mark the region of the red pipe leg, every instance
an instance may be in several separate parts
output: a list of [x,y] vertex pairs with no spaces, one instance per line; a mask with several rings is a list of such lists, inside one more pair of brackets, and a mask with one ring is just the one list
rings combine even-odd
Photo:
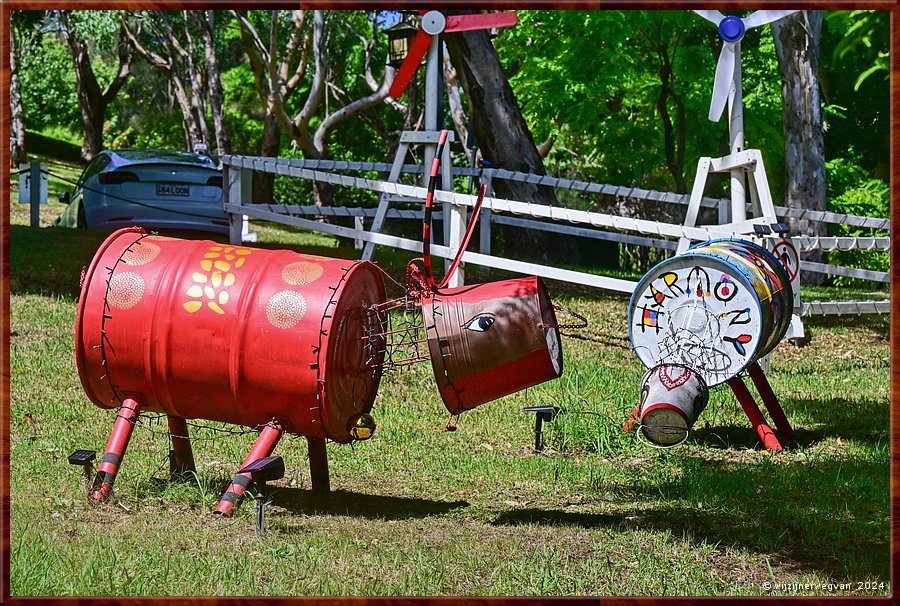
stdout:
[[[276,423],[264,427],[240,468],[244,467],[257,460],[271,455],[284,432],[283,428]],[[235,503],[251,484],[252,480],[250,473],[238,473],[221,497],[216,508],[213,513],[230,517],[233,513]]]
[[181,417],[168,415],[168,429],[172,444],[172,449],[170,452],[170,473],[174,476],[182,475],[187,472],[196,472],[195,464],[188,432],[188,428],[185,419]]
[[779,402],[766,377],[764,372],[757,362],[754,362],[748,366],[749,373],[752,380],[763,401],[764,404],[775,424],[785,439],[793,441],[795,437],[793,430]]
[[622,431],[625,432],[634,430],[637,421],[639,416],[640,410],[640,405],[636,405],[628,419],[623,427]]
[[330,490],[330,483],[325,438],[307,437],[311,477],[312,491],[318,493],[328,493]]
[[727,382],[732,389],[765,448],[779,451],[784,450],[774,433],[766,422],[760,410],[743,381],[739,376],[735,376]]
[[140,411],[140,404],[133,399],[127,398],[122,402],[104,455],[99,465],[90,495],[91,499],[98,501],[105,501],[111,491],[120,465],[131,436]]

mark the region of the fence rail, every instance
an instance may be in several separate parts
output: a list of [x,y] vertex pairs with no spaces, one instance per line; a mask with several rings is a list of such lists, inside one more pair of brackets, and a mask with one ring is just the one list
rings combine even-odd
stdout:
[[[465,176],[482,179],[503,179],[549,186],[556,188],[605,195],[619,198],[679,204],[687,207],[691,195],[643,189],[636,187],[618,186],[512,171],[503,169],[485,168],[452,167],[453,176]],[[785,218],[803,219],[834,224],[882,230],[890,230],[890,219],[779,206],[774,206],[777,216]],[[388,173],[392,165],[384,163],[317,160],[290,160],[294,165],[314,170],[323,170]],[[731,204],[729,199],[703,196],[701,206],[708,208],[718,208],[720,204]],[[401,171],[406,174],[424,174],[425,170],[424,166],[413,164],[404,164]],[[287,160],[285,159],[261,158],[265,161]],[[751,204],[747,203],[746,207],[750,210]]]
[[[251,170],[372,191],[409,201],[423,201],[428,190],[424,187],[326,171],[389,172],[391,165],[383,163],[309,160],[237,156],[222,156],[226,174],[226,210],[234,217],[245,215],[325,232],[362,241],[421,253],[421,242],[363,229],[361,218],[375,216],[376,209],[263,204],[247,204],[249,189],[242,176]],[[697,241],[742,235],[717,225],[693,227],[587,211],[534,204],[486,196],[482,206],[488,228],[493,223],[675,250],[677,242],[664,238],[687,238]],[[452,175],[485,179],[507,179],[617,197],[688,205],[688,195],[601,184],[487,168],[482,169],[453,167]],[[526,273],[622,292],[632,292],[635,282],[492,256],[483,247],[479,253],[465,251],[462,261],[495,268]],[[854,237],[818,237],[796,236],[791,240],[800,251],[823,250],[889,250],[891,238],[884,236]],[[853,226],[889,230],[890,220],[852,215],[776,207],[779,216],[802,218]],[[814,302],[801,303],[800,315],[818,315],[889,312],[889,301]],[[804,262],[804,270],[888,282],[889,273]],[[435,190],[434,200],[457,207],[474,207],[476,196],[453,191]],[[310,220],[295,215],[358,218],[354,228]],[[387,217],[421,219],[422,210],[389,209]],[[433,245],[432,250],[436,256],[451,259],[456,247]],[[723,199],[703,197],[702,206],[719,207]],[[423,166],[403,165],[403,172],[423,173]],[[636,232],[640,235],[612,233],[607,229]]]

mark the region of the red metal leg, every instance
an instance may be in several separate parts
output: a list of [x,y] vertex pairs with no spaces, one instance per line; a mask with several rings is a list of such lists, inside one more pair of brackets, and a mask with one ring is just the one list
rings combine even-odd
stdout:
[[111,491],[140,410],[140,404],[132,399],[128,398],[123,401],[120,408],[103,457],[100,463],[89,497],[97,501],[105,501]]
[[[261,458],[270,456],[284,432],[283,428],[275,422],[264,427],[240,468],[244,467]],[[252,480],[250,473],[238,473],[221,497],[214,513],[230,517],[233,513],[235,503],[251,484]]]
[[779,402],[766,377],[764,372],[757,362],[754,362],[748,366],[749,374],[761,397],[766,408],[779,431],[784,439],[793,441],[795,437],[793,430]]
[[743,381],[739,376],[735,376],[727,382],[732,389],[765,448],[780,451],[783,449],[780,443],[772,430],[766,422],[760,410]]
[[634,430],[640,413],[640,405],[636,405],[632,412],[630,416],[623,427],[622,431],[625,432]]
[[318,493],[328,493],[330,490],[330,483],[325,438],[307,437],[309,455],[312,491]]
[[174,476],[182,475],[187,472],[196,472],[195,464],[192,452],[191,443],[188,436],[188,428],[185,419],[181,417],[168,415],[168,429],[172,444],[172,449],[170,452],[170,473]]

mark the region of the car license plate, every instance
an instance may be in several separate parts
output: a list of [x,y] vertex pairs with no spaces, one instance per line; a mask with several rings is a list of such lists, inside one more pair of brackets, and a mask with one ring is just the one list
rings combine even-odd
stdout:
[[163,184],[156,184],[156,194],[160,196],[172,196],[189,197],[189,186],[185,185]]

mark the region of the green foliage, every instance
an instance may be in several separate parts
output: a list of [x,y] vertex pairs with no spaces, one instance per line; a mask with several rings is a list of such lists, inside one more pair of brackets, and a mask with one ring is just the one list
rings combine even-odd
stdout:
[[[851,158],[839,158],[826,163],[828,182],[828,192],[829,210],[834,212],[873,217],[888,218],[890,210],[890,186],[882,180],[874,178],[856,162],[858,157],[851,148],[848,154]],[[853,250],[849,251],[830,251],[827,258],[830,263],[844,266],[886,272],[890,270],[890,253],[886,251]],[[843,225],[830,225],[830,235],[841,236],[882,236],[887,234],[882,231]],[[832,275],[831,280],[834,285],[860,287],[871,286],[871,282],[858,279]]]
[[107,50],[115,49],[117,43],[121,17],[124,11],[116,10],[75,10],[73,11],[66,11],[71,27],[76,31],[79,38],[86,41],[96,50]]
[[152,128],[146,128],[141,131],[129,133],[123,146],[128,147],[166,149],[183,149],[185,144],[184,130],[182,124],[182,114],[178,110],[162,113],[157,115]]
[[850,22],[849,27],[833,51],[832,57],[835,62],[843,61],[851,54],[856,53],[863,54],[871,65],[858,76],[854,83],[854,91],[858,91],[867,79],[879,73],[886,82],[889,77],[889,39],[890,13],[885,10],[854,10],[852,11],[837,11],[829,14],[829,20],[846,20]]
[[222,73],[221,78],[225,96],[225,118],[232,146],[232,153],[239,154],[256,155],[259,151],[259,143],[262,135],[263,125],[262,121],[264,117],[252,72],[247,64],[239,64]]
[[[571,177],[673,191],[675,182],[666,165],[662,120],[657,105],[661,92],[661,70],[665,60],[671,64],[670,87],[685,106],[686,141],[684,175],[689,181],[700,155],[716,155],[724,123],[716,125],[706,120],[716,56],[709,42],[709,24],[686,11],[520,11],[518,26],[505,31],[495,42],[502,59],[509,67],[510,81],[536,141],[556,140],[547,162],[554,170]],[[669,95],[667,107],[674,120],[678,120],[673,98]]]
[[56,35],[42,35],[31,44],[23,48],[20,58],[19,73],[22,95],[22,101],[28,128],[38,131],[49,125],[63,126],[77,132],[81,131],[79,107],[76,94],[76,78],[71,58],[63,42]]
[[827,127],[825,137],[826,159],[844,157],[851,146],[855,146],[859,165],[878,178],[888,181],[890,150],[890,98],[886,71],[884,78],[866,76],[874,65],[887,61],[890,31],[889,11],[830,11],[826,13],[822,35],[822,51],[820,55],[820,81],[826,107],[833,110],[826,114]]

